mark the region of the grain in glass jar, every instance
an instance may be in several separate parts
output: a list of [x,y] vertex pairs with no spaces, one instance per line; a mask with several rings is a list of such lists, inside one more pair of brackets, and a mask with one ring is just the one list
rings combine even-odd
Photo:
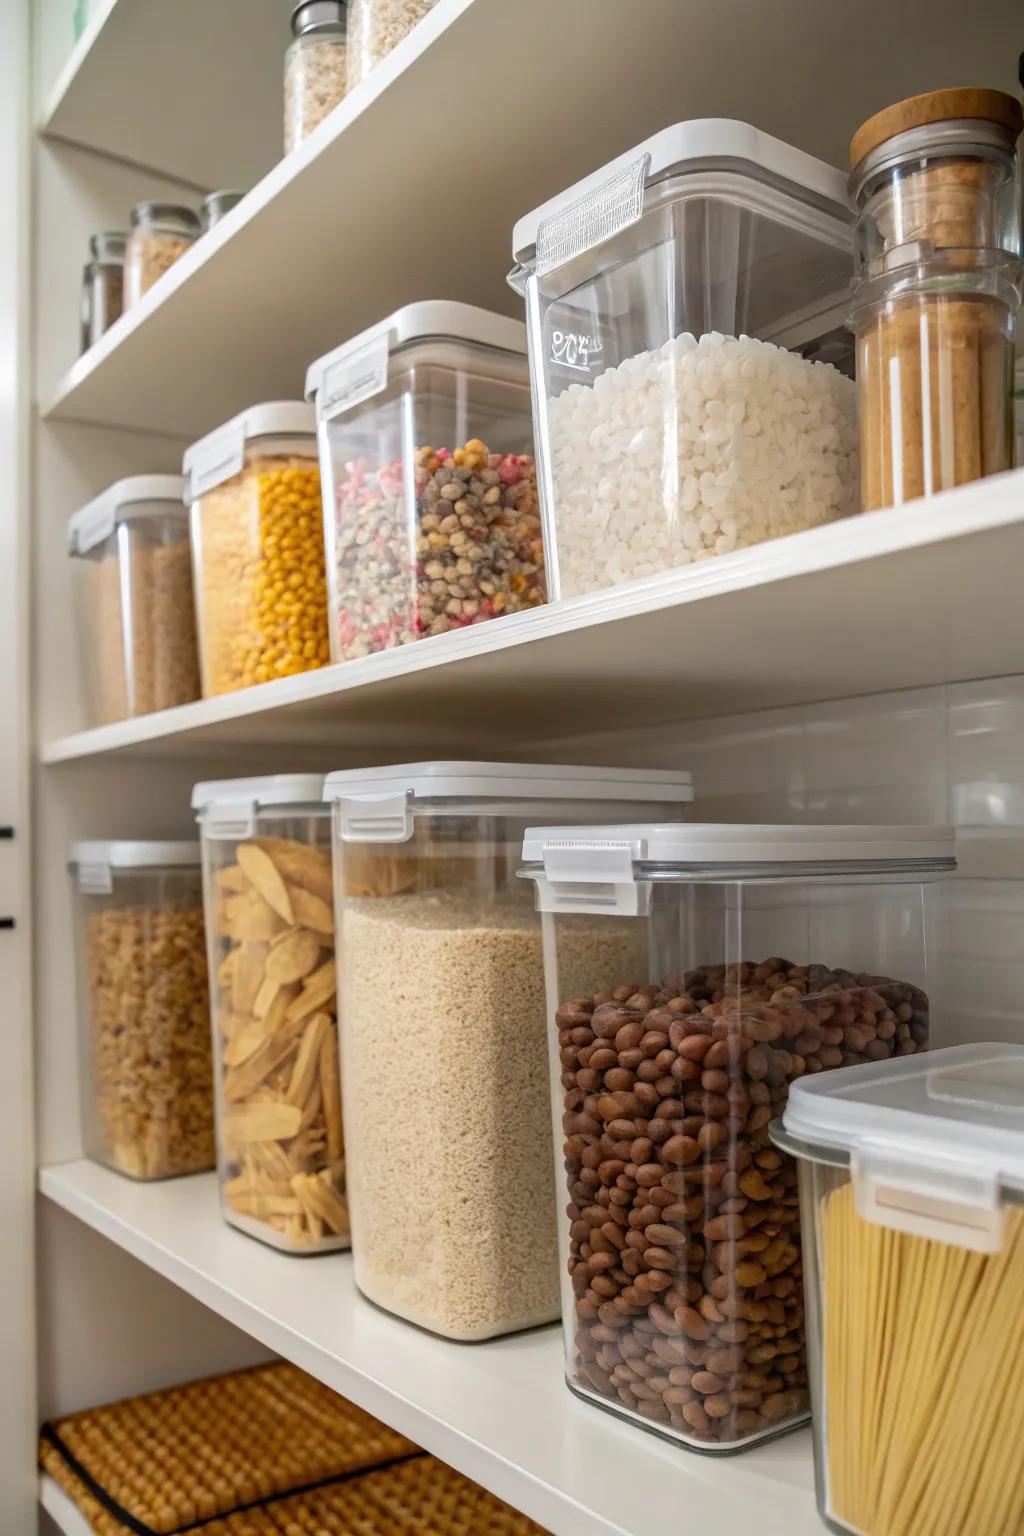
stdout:
[[128,310],[179,259],[195,240],[200,232],[199,218],[193,210],[185,206],[143,201],[131,210],[131,231],[127,244],[124,273],[124,308]]
[[81,323],[81,350],[84,354],[120,316],[123,309],[123,286],[126,242],[128,237],[124,232],[98,232],[90,237],[90,260],[83,272]]
[[349,89],[362,83],[372,71],[433,7],[437,0],[349,0]]
[[229,212],[240,203],[244,195],[241,191],[224,189],[210,193],[203,201],[201,209],[201,221],[203,233],[208,232]]
[[207,697],[324,666],[329,660],[322,510],[313,409],[301,402],[273,402],[252,407],[187,449],[183,463],[191,523],[203,696]]
[[293,39],[286,53],[284,81],[284,150],[287,155],[322,121],[345,96],[348,86],[345,0],[303,0],[293,8],[291,20]]

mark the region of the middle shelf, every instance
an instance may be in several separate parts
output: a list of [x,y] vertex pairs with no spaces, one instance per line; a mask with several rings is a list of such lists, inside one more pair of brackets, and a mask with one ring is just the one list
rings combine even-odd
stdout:
[[742,1536],[755,1520],[761,1536],[811,1536],[820,1530],[813,1499],[809,1432],[804,1430],[736,1457],[716,1458],[685,1453],[572,1398],[564,1384],[561,1333],[552,1327],[478,1344],[455,1344],[402,1323],[363,1300],[354,1289],[350,1256],[333,1255],[301,1260],[273,1251],[228,1228],[221,1219],[213,1173],[144,1186],[84,1160],[41,1170],[41,1193],[266,1346],[300,1366],[561,1536],[630,1536],[671,1530],[689,1536],[712,1529],[720,1536]]
[[272,743],[337,746],[339,760],[526,753],[547,741],[657,723],[1024,672],[1024,618],[1017,589],[1024,549],[1024,469],[893,509],[865,514],[661,575],[278,681],[45,742],[40,757],[47,765],[117,753],[155,754]]

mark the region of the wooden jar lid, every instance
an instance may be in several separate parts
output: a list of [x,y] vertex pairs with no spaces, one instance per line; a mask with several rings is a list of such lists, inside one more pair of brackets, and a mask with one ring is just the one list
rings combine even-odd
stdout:
[[963,87],[936,90],[911,97],[888,107],[870,117],[854,134],[850,146],[850,166],[854,169],[866,155],[891,138],[910,129],[953,119],[978,119],[1005,127],[1016,138],[1021,132],[1024,120],[1020,102],[1014,97],[999,90],[977,87]]

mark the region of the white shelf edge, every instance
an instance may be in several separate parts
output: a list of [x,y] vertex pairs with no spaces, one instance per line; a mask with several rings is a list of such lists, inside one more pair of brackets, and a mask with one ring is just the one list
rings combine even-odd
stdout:
[[179,740],[235,720],[267,718],[280,710],[344,697],[348,694],[543,641],[672,608],[684,611],[691,605],[962,539],[1024,522],[1024,470],[1017,470],[893,509],[868,513],[639,581],[510,616],[312,672],[51,740],[41,746],[39,757],[48,766],[146,745]]
[[89,55],[117,5],[129,0],[93,0],[94,9],[80,37],[74,44],[48,96],[38,120],[37,128],[40,133],[50,132],[50,126],[68,91],[82,69],[86,66]]
[[39,1503],[65,1536],[95,1536],[94,1529],[68,1495],[49,1474],[42,1472],[39,1478]]

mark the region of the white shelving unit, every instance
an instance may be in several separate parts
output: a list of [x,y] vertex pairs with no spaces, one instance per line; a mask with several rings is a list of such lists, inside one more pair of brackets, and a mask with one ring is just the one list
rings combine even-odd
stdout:
[[[124,474],[177,471],[185,444],[255,400],[298,395],[308,361],[400,304],[436,296],[519,312],[506,280],[514,219],[551,194],[674,120],[698,116],[738,116],[838,164],[852,128],[873,110],[912,92],[969,80],[1015,89],[1020,1],[864,0],[858,10],[779,0],[439,0],[426,19],[293,156],[278,159],[288,0],[94,0],[86,33],[72,49],[68,0],[13,0],[0,16],[0,157],[24,218],[0,232],[0,329],[16,343],[0,365],[0,464],[12,536],[0,553],[16,580],[7,677],[0,691],[0,822],[17,821],[16,850],[0,843],[0,894],[18,914],[11,949],[1,951],[12,1104],[0,1121],[5,1229],[0,1275],[14,1300],[0,1327],[7,1373],[0,1408],[0,1527],[6,1536],[86,1529],[65,1495],[31,1466],[36,1419],[172,1380],[275,1351],[311,1371],[562,1536],[810,1536],[817,1531],[807,1431],[729,1459],[688,1455],[570,1396],[562,1381],[560,1336],[553,1328],[477,1346],[455,1346],[405,1326],[358,1298],[347,1257],[295,1262],[222,1226],[211,1177],[137,1186],[80,1159],[72,934],[64,851],[79,836],[189,835],[188,788],[202,777],[432,756],[549,757],[636,761],[621,736],[657,742],[659,765],[706,718],[1024,673],[1024,471],[649,580],[326,670],[99,730],[84,730],[64,533],[69,513]],[[250,190],[86,357],[76,359],[77,282],[91,231],[124,226],[131,203],[148,196],[189,201],[220,185]],[[35,30],[36,102],[25,102],[29,13]],[[34,774],[30,890],[27,777]]]

